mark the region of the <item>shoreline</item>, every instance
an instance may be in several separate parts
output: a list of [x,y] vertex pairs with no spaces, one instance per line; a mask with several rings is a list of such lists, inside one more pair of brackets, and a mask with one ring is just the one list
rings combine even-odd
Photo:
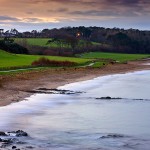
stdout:
[[66,84],[77,82],[88,80],[98,77],[104,76],[107,75],[125,73],[144,70],[150,70],[150,65],[145,65],[145,63],[150,63],[150,60],[142,60],[140,61],[131,61],[126,64],[118,64],[108,65],[102,68],[81,68],[75,69],[71,68],[63,69],[58,69],[54,70],[50,69],[41,71],[35,71],[29,72],[19,73],[13,76],[8,75],[2,76],[4,75],[0,75],[0,80],[2,84],[1,86],[0,84],[0,107],[8,105],[12,103],[21,101],[30,96],[34,94],[28,92],[26,91],[34,90],[39,88],[43,88],[54,89],[60,86],[62,86]]

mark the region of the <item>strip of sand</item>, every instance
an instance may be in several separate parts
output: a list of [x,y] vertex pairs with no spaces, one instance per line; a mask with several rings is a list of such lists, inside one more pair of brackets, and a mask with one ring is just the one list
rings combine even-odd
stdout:
[[50,69],[49,70],[37,71],[25,72],[19,73],[13,76],[7,75],[0,75],[0,106],[5,106],[11,104],[11,103],[20,101],[27,97],[28,97],[32,94],[26,91],[34,90],[40,88],[44,88],[53,89],[58,87],[69,83],[87,80],[92,79],[96,77],[107,75],[111,74],[124,73],[141,70],[148,70],[150,69],[150,65],[144,65],[150,63],[150,60],[144,60],[142,61],[132,61],[127,63],[129,64],[114,64],[108,65],[102,68],[89,68],[91,67],[74,69],[69,68],[64,70],[65,69],[58,69],[54,70]]

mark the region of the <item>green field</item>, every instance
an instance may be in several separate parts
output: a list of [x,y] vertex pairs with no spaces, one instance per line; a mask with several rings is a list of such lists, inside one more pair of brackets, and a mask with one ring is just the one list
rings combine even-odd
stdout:
[[19,42],[17,43],[21,42],[25,42],[30,45],[36,46],[47,47],[57,47],[59,46],[55,43],[47,44],[49,45],[46,44],[49,39],[50,41],[50,38],[17,38],[16,37],[15,42]]
[[[87,53],[80,55],[80,58],[74,57],[68,57],[50,56],[30,55],[14,54],[8,53],[4,51],[0,50],[0,70],[7,70],[15,68],[30,68],[33,61],[37,60],[42,57],[45,57],[49,59],[49,60],[62,61],[69,61],[74,62],[78,64],[78,66],[85,66],[92,63],[94,59],[95,64],[94,62],[92,66],[90,66],[95,68],[100,67],[104,65],[104,62],[103,60],[97,60],[101,58],[104,59],[113,59],[113,60],[121,62],[121,63],[124,62],[131,60],[138,60],[144,58],[150,57],[150,55],[134,54],[125,54],[109,53],[93,52]],[[106,62],[105,62],[106,65],[108,63]]]
[[0,50],[0,69],[10,68],[12,67],[16,67],[20,68],[22,67],[31,66],[31,63],[36,60],[37,60],[42,57],[45,57],[51,60],[62,61],[69,61],[78,63],[79,65],[83,65],[89,62],[91,60],[87,59],[77,58],[71,57],[67,57],[51,56],[44,56],[34,55],[30,55],[14,54],[8,53],[4,51]]
[[116,61],[123,62],[134,60],[138,60],[144,58],[150,57],[150,55],[142,54],[127,54],[111,53],[95,52],[91,52],[89,53],[85,53],[79,56],[82,58],[98,59],[102,58],[103,59],[112,59]]
[[[47,44],[49,45],[46,44],[49,39],[50,41],[50,38],[15,38],[15,42],[19,43],[19,42],[23,43],[26,42],[27,44],[35,46],[48,47],[58,48],[59,46],[55,43]],[[100,45],[100,43],[92,42],[93,45]],[[64,46],[65,48],[65,45]],[[67,46],[68,48],[68,45]]]

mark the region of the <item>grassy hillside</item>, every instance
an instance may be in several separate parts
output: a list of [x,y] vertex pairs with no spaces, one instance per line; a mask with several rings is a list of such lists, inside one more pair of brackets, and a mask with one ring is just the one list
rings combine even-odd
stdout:
[[[16,38],[15,41],[18,42],[16,41],[20,42],[18,41],[23,41],[27,42],[27,44],[35,46],[49,47],[53,47],[56,48],[59,46],[55,43],[53,43],[46,45],[48,44],[46,44],[49,39],[50,41],[50,38]],[[93,45],[100,45],[100,43],[92,42]]]
[[[14,54],[8,53],[4,51],[0,50],[0,70],[4,69],[10,69],[15,67],[17,68],[30,67],[32,62],[39,59],[39,58],[44,57],[48,58],[49,60],[64,61],[69,61],[77,63],[80,65],[89,64],[87,63],[91,61],[94,59],[102,58],[107,59],[112,59],[121,62],[129,61],[130,60],[136,60],[148,57],[150,57],[150,55],[130,54],[124,54],[110,53],[106,53],[96,52],[86,53],[79,56],[82,58],[68,57],[50,56],[31,55]],[[103,66],[103,59],[102,61],[98,60],[95,60],[95,63],[91,66],[94,67],[99,67]]]
[[23,41],[27,42],[27,44],[35,46],[49,47],[51,46],[52,47],[58,47],[57,44],[53,43],[52,43],[48,45],[46,45],[47,41],[51,39],[47,38],[24,38],[26,39],[21,38],[17,38],[15,39],[16,43],[18,41]]
[[95,52],[91,52],[89,53],[85,53],[79,56],[82,58],[90,58],[94,59],[92,58],[96,59],[101,58],[107,59],[111,59],[121,62],[123,62],[131,60],[136,60],[148,57],[150,57],[150,55],[142,54],[126,54],[112,53]]
[[[5,68],[17,67],[30,66],[33,61],[37,60],[41,57],[44,57],[42,56],[34,55],[30,55],[14,54],[8,53],[4,51],[0,50],[0,69]],[[80,65],[86,64],[89,60],[90,59],[74,58],[70,57],[66,57],[50,56],[43,56],[51,60],[66,61],[70,61],[78,63]]]

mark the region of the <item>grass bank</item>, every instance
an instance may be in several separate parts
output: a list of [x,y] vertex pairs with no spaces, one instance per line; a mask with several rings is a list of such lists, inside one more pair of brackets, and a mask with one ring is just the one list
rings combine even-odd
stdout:
[[92,60],[90,59],[81,58],[67,57],[52,56],[48,56],[32,55],[27,55],[17,54],[13,54],[6,52],[2,50],[0,50],[0,70],[12,68],[22,68],[31,66],[31,63],[36,60],[37,60],[42,57],[48,58],[49,60],[62,61],[68,61],[77,63],[78,65],[82,65],[86,64],[90,61]]
[[150,57],[150,54],[125,54],[115,53],[111,53],[95,52],[91,52],[89,53],[85,53],[80,55],[80,58],[96,59],[110,59],[120,62],[120,63],[133,60],[139,60],[141,59]]

